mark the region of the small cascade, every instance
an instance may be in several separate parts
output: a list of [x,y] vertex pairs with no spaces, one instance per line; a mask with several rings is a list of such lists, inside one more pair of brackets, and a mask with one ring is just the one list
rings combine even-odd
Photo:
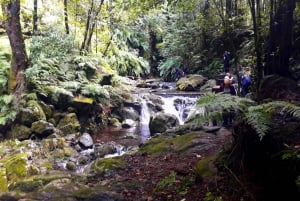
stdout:
[[162,96],[162,99],[164,102],[163,108],[166,113],[172,114],[176,116],[178,118],[180,125],[183,125],[189,114],[189,113],[193,108],[195,104],[198,97],[194,97],[178,96],[167,96],[169,97]]
[[141,101],[141,106],[140,123],[140,133],[141,141],[144,143],[150,136],[149,124],[150,118],[150,110],[145,99],[142,98]]

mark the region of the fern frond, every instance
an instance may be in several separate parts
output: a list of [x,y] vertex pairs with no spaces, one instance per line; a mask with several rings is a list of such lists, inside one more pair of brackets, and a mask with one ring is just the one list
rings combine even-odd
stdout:
[[191,121],[198,123],[203,122],[209,120],[214,120],[218,121],[222,119],[223,115],[225,115],[229,113],[233,113],[237,116],[241,117],[248,107],[256,104],[255,102],[249,99],[239,97],[221,93],[216,93],[208,92],[210,93],[203,94],[197,101],[196,106],[196,110],[193,114],[189,115],[188,122]]
[[261,140],[264,137],[273,126],[274,122],[274,117],[276,114],[280,114],[285,116],[289,116],[293,117],[300,118],[300,107],[287,102],[281,101],[272,101],[274,102],[270,102],[251,107],[250,106],[245,114],[247,123],[253,127],[258,134]]
[[91,84],[88,84],[83,87],[81,92],[82,94],[90,96],[95,97],[99,96],[105,98],[109,98],[110,96],[108,91],[102,86],[98,84],[93,83],[89,83]]
[[245,113],[245,119],[247,123],[248,124],[254,129],[259,136],[261,140],[267,133],[271,128],[272,119],[272,115],[269,109],[267,111],[265,105],[259,105],[257,106],[253,106],[248,108],[248,112]]
[[223,111],[227,112],[231,111],[242,112],[248,107],[252,105],[255,105],[255,102],[250,99],[242,98],[237,96],[233,96],[228,94],[218,93],[211,93],[211,92],[205,94],[199,98],[197,102],[196,107],[203,107],[205,108],[205,112],[204,116],[212,112],[217,112],[215,111],[223,112]]

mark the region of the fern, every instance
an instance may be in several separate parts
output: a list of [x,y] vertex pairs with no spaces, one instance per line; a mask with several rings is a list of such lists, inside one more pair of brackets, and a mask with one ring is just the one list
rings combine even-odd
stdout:
[[109,92],[102,86],[98,84],[91,83],[86,85],[82,88],[82,94],[94,97],[99,96],[105,98],[109,98],[110,96],[109,97]]
[[200,113],[203,115],[198,116],[194,119],[189,119],[189,121],[198,122],[202,122],[206,120],[220,120],[224,114],[229,113],[235,114],[235,120],[243,121],[252,127],[258,135],[261,140],[270,130],[274,126],[275,120],[274,122],[275,116],[279,114],[283,116],[291,117],[300,118],[300,107],[287,102],[281,101],[275,101],[257,105],[254,101],[236,96],[232,96],[227,94],[217,93],[219,94],[211,93],[207,93],[200,97],[196,105],[196,109],[201,110],[204,108],[204,112]]
[[2,95],[4,96],[0,96],[0,102],[1,106],[0,113],[0,125],[4,125],[14,120],[17,114],[17,111],[15,105],[13,104],[14,100],[14,99],[13,95]]
[[206,93],[198,99],[196,107],[200,108],[204,107],[204,116],[208,116],[211,117],[210,115],[216,116],[216,113],[220,113],[221,115],[226,112],[229,112],[234,111],[237,113],[241,113],[245,111],[248,106],[256,104],[255,103],[255,102],[249,99],[247,99],[236,96],[221,93],[215,94],[217,93]]

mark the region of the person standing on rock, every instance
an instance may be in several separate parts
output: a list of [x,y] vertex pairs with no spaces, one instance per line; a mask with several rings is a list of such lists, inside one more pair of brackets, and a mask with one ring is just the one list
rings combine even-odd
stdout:
[[229,51],[225,51],[223,55],[224,72],[227,73],[229,72],[230,62],[230,61],[232,58],[231,53]]

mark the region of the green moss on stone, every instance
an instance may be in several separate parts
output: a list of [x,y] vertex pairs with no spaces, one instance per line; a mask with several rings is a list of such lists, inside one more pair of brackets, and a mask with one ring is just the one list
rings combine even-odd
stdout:
[[199,161],[198,162],[196,166],[195,172],[196,176],[196,181],[202,181],[204,178],[209,177],[215,174],[216,171],[214,167],[213,163],[215,159],[215,156],[209,156],[211,157],[204,158]]
[[6,138],[11,139],[15,139],[22,140],[29,139],[31,135],[31,129],[24,125],[20,125],[16,124],[17,125],[13,125],[10,132],[7,133]]
[[8,190],[8,184],[6,174],[6,168],[1,167],[0,170],[0,192],[7,192]]
[[91,166],[90,171],[91,174],[95,176],[104,176],[106,172],[115,170],[124,168],[125,167],[125,163],[121,158],[117,157],[113,158],[109,158],[99,159],[94,162]]
[[28,154],[26,153],[19,153],[15,154],[6,158],[1,159],[0,162],[1,163],[3,163],[3,165],[6,169],[7,173],[6,173],[9,183],[11,183],[17,181],[26,177],[27,175],[27,167],[26,169],[27,164],[27,160]]
[[22,180],[24,181],[17,182],[9,186],[9,190],[11,191],[15,191],[18,190],[16,191],[27,192],[32,192],[36,190],[42,186],[43,186],[43,182],[40,180]]
[[197,134],[192,133],[188,133],[188,134],[183,135],[175,137],[175,138],[162,135],[151,139],[142,147],[141,146],[140,152],[146,152],[152,154],[157,154],[164,153],[164,152],[172,150],[176,152],[181,152],[185,150],[191,146],[192,144],[193,139],[197,137]]
[[57,127],[66,135],[69,134],[77,133],[78,132],[80,127],[80,123],[79,122],[76,114],[74,113],[70,113],[65,116],[65,117],[60,120]]

